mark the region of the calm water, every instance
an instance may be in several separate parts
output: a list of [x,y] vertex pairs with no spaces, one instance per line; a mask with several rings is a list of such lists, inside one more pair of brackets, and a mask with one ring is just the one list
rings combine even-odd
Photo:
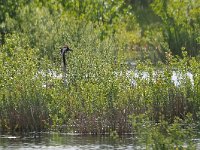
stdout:
[[59,150],[63,149],[72,150],[88,150],[113,149],[124,150],[141,149],[134,144],[134,139],[130,136],[125,136],[115,139],[112,138],[108,136],[102,136],[82,135],[73,135],[65,134],[47,133],[43,133],[37,136],[31,135],[23,137],[17,136],[4,135],[0,135],[0,150],[40,150],[38,149],[47,150]]

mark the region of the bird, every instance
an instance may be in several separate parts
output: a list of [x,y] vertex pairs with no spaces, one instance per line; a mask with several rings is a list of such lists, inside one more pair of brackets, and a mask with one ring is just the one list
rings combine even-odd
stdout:
[[61,53],[63,64],[66,68],[66,62],[65,53],[69,51],[72,51],[72,49],[71,49],[66,45],[64,46],[61,48],[60,47]]
[[63,77],[64,83],[66,86],[66,62],[65,53],[70,52],[68,51],[72,51],[73,50],[69,48],[68,45],[64,45],[64,46],[60,48],[61,52],[62,59],[63,65]]

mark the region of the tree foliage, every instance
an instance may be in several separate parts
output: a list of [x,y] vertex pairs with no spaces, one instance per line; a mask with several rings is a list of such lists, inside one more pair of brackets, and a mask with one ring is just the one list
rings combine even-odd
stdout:
[[191,56],[195,56],[199,54],[200,44],[199,44],[200,22],[199,17],[200,13],[199,4],[200,6],[199,0],[184,0],[186,1],[179,0],[175,1],[171,0],[164,1],[166,0],[154,0],[153,4],[152,2],[152,7],[156,14],[161,17],[163,24],[163,35],[167,42],[169,46],[169,48],[173,53],[175,55],[181,55],[181,47],[185,47]]

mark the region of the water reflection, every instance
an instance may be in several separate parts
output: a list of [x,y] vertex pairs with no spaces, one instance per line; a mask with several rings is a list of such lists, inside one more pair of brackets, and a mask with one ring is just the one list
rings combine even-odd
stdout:
[[108,136],[102,136],[82,135],[73,135],[65,134],[47,133],[43,133],[35,137],[35,136],[31,135],[23,137],[21,136],[0,136],[0,149],[13,150],[31,150],[36,149],[59,150],[63,149],[72,150],[89,150],[112,149],[125,149],[129,150],[138,148],[134,146],[134,141],[132,137],[133,136],[124,136],[117,139],[114,139]]

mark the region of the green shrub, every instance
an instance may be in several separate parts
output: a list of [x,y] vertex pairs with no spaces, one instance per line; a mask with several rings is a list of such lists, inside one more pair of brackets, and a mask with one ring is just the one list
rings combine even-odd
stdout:
[[37,77],[37,74],[39,69],[39,60],[37,56],[38,50],[30,48],[27,39],[22,39],[18,34],[8,35],[6,44],[0,49],[1,64],[0,65],[1,72],[0,72],[1,80],[0,105],[1,109],[0,114],[0,120],[2,129],[14,131],[15,130],[20,130],[25,131],[34,130],[38,131],[43,129],[45,121],[48,117],[48,113],[47,106],[45,101],[46,97],[43,92],[42,86],[44,79]]
[[[185,141],[185,136],[191,134],[189,127],[185,127],[187,132],[183,132],[184,128],[181,123],[188,121],[188,114],[192,114],[189,118],[198,121],[199,111],[200,84],[199,60],[188,56],[184,49],[181,50],[182,57],[174,56],[170,53],[166,53],[166,63],[159,62],[155,66],[150,60],[138,61],[135,67],[131,68],[126,64],[127,56],[125,53],[128,44],[141,42],[138,37],[133,36],[128,40],[130,33],[137,33],[138,25],[134,28],[130,27],[135,23],[134,16],[127,27],[125,23],[120,25],[120,29],[113,34],[112,30],[107,29],[106,25],[91,21],[86,20],[84,17],[79,20],[59,5],[54,8],[38,5],[41,3],[31,3],[20,9],[17,20],[8,17],[6,21],[6,26],[12,33],[7,35],[5,44],[0,47],[0,67],[0,120],[1,130],[22,131],[30,131],[53,130],[65,132],[71,132],[101,134],[109,133],[117,137],[117,134],[129,133],[135,131],[141,134],[146,143],[156,149],[163,148],[171,148],[175,146],[181,147]],[[67,87],[63,83],[60,56],[60,46],[67,44],[74,50],[66,54],[67,62]],[[102,30],[106,30],[108,34],[102,38]],[[171,80],[176,72],[176,82]],[[192,80],[188,75],[188,73],[192,74]],[[152,130],[150,135],[145,133]],[[132,121],[129,116],[135,117]],[[123,30],[128,31],[123,35]],[[121,19],[127,20],[129,17]]]
[[165,150],[170,149],[185,149],[192,150],[196,149],[195,141],[191,140],[195,137],[194,126],[194,122],[191,114],[187,114],[186,118],[183,120],[179,118],[175,118],[173,123],[171,124],[165,121],[162,121],[158,123],[153,122],[149,119],[148,114],[141,114],[139,115],[135,115],[131,116],[132,124],[133,124],[133,128],[135,132],[135,136],[137,137],[137,142],[140,143],[141,147],[143,147],[146,149],[152,149],[157,150],[161,149]]

